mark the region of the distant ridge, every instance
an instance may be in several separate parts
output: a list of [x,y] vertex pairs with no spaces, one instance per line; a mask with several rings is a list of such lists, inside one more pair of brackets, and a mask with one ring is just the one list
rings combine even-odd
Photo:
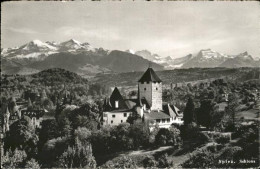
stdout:
[[260,60],[255,60],[248,52],[244,52],[237,55],[229,55],[220,53],[210,49],[203,49],[195,54],[189,54],[183,57],[175,58],[172,56],[163,57],[149,51],[145,50],[136,51],[131,49],[125,51],[115,50],[108,50],[101,48],[96,48],[92,46],[87,42],[82,43],[74,39],[71,39],[64,42],[55,42],[51,41],[43,42],[39,40],[33,40],[19,47],[3,49],[1,49],[2,73],[9,74],[31,74],[43,70],[53,68],[63,68],[86,77],[92,77],[99,73],[118,72],[116,73],[139,71],[144,71],[148,66],[150,61],[154,70],[189,68],[194,68],[199,67],[203,68],[224,67],[232,68],[239,67],[260,67]]

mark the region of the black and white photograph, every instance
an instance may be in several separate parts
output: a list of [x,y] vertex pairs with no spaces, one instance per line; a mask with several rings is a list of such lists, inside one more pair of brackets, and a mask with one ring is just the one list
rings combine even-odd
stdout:
[[100,1],[7,1],[1,3],[1,84],[0,107],[0,142],[1,168],[26,168],[30,169],[51,168],[107,168],[111,169],[118,168],[130,169],[147,168],[258,168],[260,164],[260,140],[259,136],[260,108],[260,1],[174,1],[102,0]]

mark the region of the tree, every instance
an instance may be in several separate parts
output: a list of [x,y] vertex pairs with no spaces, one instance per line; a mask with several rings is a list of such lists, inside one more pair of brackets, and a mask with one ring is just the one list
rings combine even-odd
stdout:
[[111,130],[112,130],[110,126],[102,126],[101,129],[96,131],[92,132],[91,138],[91,142],[93,150],[94,155],[99,154],[105,154],[110,151],[112,151],[111,148],[111,141],[110,143],[111,137]]
[[34,156],[37,152],[37,148],[38,136],[36,135],[32,126],[29,118],[25,116],[24,118],[15,122],[10,126],[10,130],[6,133],[6,136],[4,140],[5,144],[5,149],[9,149],[10,147],[13,151],[16,148],[20,148],[24,149],[29,157]]
[[105,164],[100,167],[104,168],[137,168],[137,164],[136,163],[133,159],[128,156],[122,156],[124,157],[119,157],[118,159],[111,161],[106,162]]
[[168,139],[170,136],[169,130],[165,128],[161,128],[157,134],[155,138],[155,141],[156,145],[160,146],[164,146],[168,144]]
[[182,167],[187,168],[203,168],[214,167],[215,165],[214,166],[215,161],[215,157],[214,157],[213,153],[212,153],[206,149],[202,149],[200,150],[195,153],[191,155],[190,159],[185,162],[182,166]]
[[23,150],[19,150],[16,148],[13,152],[10,148],[1,159],[1,163],[4,168],[21,168],[22,166],[22,164],[27,157],[27,155],[25,151]]
[[39,142],[38,146],[40,151],[42,147],[48,140],[49,140],[53,139],[59,136],[60,136],[60,131],[58,129],[58,125],[55,119],[47,119],[42,121],[41,128],[39,132]]
[[85,127],[91,130],[97,130],[100,125],[100,111],[98,107],[98,105],[89,103],[87,103],[74,110],[72,114],[69,117],[69,118],[72,123],[73,128],[75,129],[78,127]]
[[194,114],[195,106],[192,98],[190,96],[186,105],[186,107],[184,111],[184,125],[190,124],[194,119]]
[[137,119],[141,119],[140,115],[136,112],[134,112],[130,114],[130,117],[129,115],[126,121],[127,122],[131,124],[135,124],[134,123]]
[[84,127],[78,127],[74,132],[75,144],[79,144],[86,145],[90,142],[91,136],[91,131]]
[[48,110],[54,109],[53,108],[53,103],[50,99],[46,98],[44,99],[43,100],[43,104],[42,102],[43,107],[47,109]]
[[78,144],[78,145],[70,147],[70,145],[60,157],[59,160],[59,167],[68,168],[94,168],[96,167],[96,163],[95,159],[92,154],[92,152],[91,145],[85,146],[86,145],[82,146],[81,144]]
[[59,159],[58,159],[64,152],[68,147],[70,142],[70,139],[67,137],[59,137],[47,141],[44,145],[41,152],[40,151],[39,158],[43,168],[47,168],[58,167],[57,164],[56,164]]
[[170,163],[168,159],[168,154],[166,153],[162,155],[158,158],[158,167],[161,168],[165,168],[170,167]]
[[235,94],[230,94],[228,98],[228,106],[226,108],[226,114],[230,116],[232,120],[233,126],[234,128],[235,124],[235,114],[237,110],[236,110],[239,104],[238,100],[238,96]]
[[123,151],[121,150],[129,150],[133,148],[133,139],[129,137],[130,125],[129,123],[122,123],[120,124],[114,128],[112,128],[111,133],[111,149]]
[[130,126],[129,137],[133,138],[133,144],[134,148],[139,148],[141,146],[148,146],[149,140],[149,132],[150,134],[148,124],[144,123],[140,121],[141,122],[137,122]]
[[197,119],[198,125],[202,125],[206,127],[209,127],[211,119],[211,115],[213,111],[213,105],[211,101],[212,100],[204,100],[202,101],[201,102],[201,107],[200,105],[199,111],[197,115]]
[[36,160],[32,158],[31,160],[30,158],[30,160],[26,162],[25,168],[30,169],[40,169],[41,167]]
[[153,156],[146,156],[143,161],[143,164],[144,168],[148,168],[155,167],[157,166],[157,162]]

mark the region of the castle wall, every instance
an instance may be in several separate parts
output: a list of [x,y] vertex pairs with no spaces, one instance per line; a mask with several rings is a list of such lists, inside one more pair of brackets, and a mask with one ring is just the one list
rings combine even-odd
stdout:
[[156,82],[155,84],[153,81],[152,86],[152,105],[151,110],[162,110],[162,83],[160,82],[161,83]]
[[103,112],[103,125],[112,125],[110,126],[118,125],[122,123],[125,123],[130,115],[131,115],[132,112]]
[[144,98],[142,97],[146,98],[147,101],[150,105],[151,107],[152,103],[152,82],[146,82],[142,83],[139,83],[139,88],[140,98]]
[[162,110],[162,83],[155,82],[151,82],[147,83],[145,81],[142,85],[142,83],[139,83],[139,90],[140,96],[142,99],[144,96],[150,105],[151,107],[151,110]]

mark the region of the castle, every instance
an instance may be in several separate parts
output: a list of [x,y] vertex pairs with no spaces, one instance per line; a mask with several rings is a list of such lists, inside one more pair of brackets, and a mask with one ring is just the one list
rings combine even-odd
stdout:
[[129,116],[134,113],[137,113],[143,121],[148,122],[151,131],[156,125],[161,128],[169,128],[173,124],[183,124],[183,115],[178,108],[172,105],[168,104],[163,104],[162,97],[162,81],[150,66],[142,76],[138,82],[138,94],[137,99],[124,99],[117,87],[115,87],[109,99],[105,99],[103,117],[103,125],[117,125],[121,123],[126,122]]

